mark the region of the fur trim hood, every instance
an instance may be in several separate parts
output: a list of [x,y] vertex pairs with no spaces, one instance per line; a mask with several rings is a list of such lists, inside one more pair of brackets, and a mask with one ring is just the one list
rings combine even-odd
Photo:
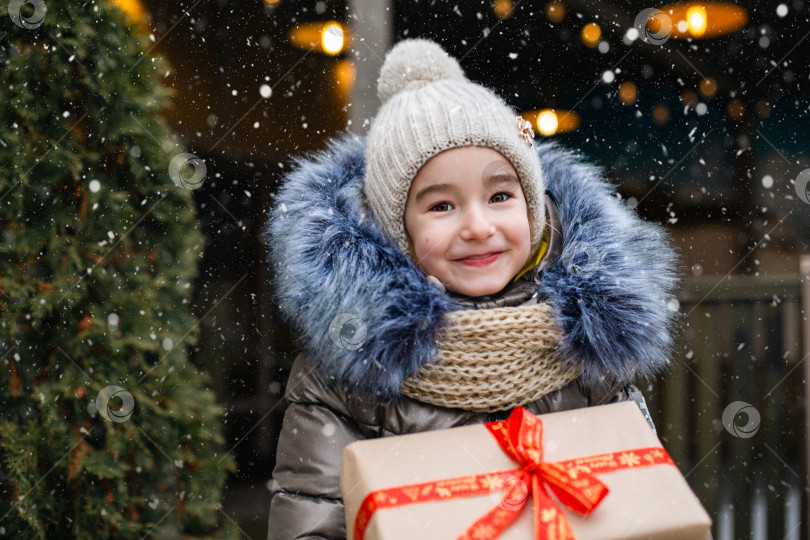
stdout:
[[[271,281],[275,302],[284,321],[293,326],[306,350],[329,377],[364,395],[384,400],[399,397],[403,381],[432,359],[437,349],[434,341],[444,322],[443,315],[461,307],[426,278],[423,272],[382,233],[362,200],[365,138],[347,132],[328,142],[328,149],[293,159],[293,170],[284,177],[262,233],[268,244]],[[538,290],[553,307],[555,320],[564,333],[559,348],[564,361],[581,364],[583,383],[589,388],[655,376],[668,365],[673,342],[672,333],[677,315],[674,298],[676,256],[662,227],[642,220],[613,195],[614,189],[596,167],[554,143],[535,144],[544,171],[546,188],[557,206],[563,242],[561,255],[541,272]]]

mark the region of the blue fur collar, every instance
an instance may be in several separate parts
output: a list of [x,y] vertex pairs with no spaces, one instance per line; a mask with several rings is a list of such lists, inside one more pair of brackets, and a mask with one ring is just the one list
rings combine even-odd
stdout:
[[[268,242],[273,291],[280,314],[299,334],[306,350],[328,376],[369,397],[385,400],[397,397],[403,381],[435,355],[434,338],[445,314],[460,307],[446,294],[439,291],[409,258],[387,240],[363,205],[364,137],[346,133],[330,141],[326,150],[295,159],[293,171],[284,178],[263,233]],[[675,255],[661,226],[641,220],[613,195],[614,188],[604,180],[598,168],[552,143],[535,144],[544,170],[547,188],[557,205],[564,244],[560,257],[542,272],[539,288],[553,305],[556,321],[565,333],[559,348],[565,361],[582,363],[582,381],[589,387],[633,380],[636,376],[653,377],[668,365],[674,322]]]

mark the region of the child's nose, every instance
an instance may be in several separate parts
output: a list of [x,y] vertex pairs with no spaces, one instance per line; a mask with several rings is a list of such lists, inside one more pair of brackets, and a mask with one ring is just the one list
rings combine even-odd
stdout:
[[486,238],[494,234],[495,230],[494,225],[484,209],[477,205],[473,205],[464,212],[460,236],[464,239],[471,239]]

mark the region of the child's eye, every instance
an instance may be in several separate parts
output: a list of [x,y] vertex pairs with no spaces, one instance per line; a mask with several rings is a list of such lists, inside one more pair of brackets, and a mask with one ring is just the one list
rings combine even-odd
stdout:
[[[514,196],[510,193],[506,192],[499,192],[492,196],[493,199],[500,196],[504,196],[504,198],[497,202],[504,202]],[[443,211],[441,210],[437,210],[437,208],[444,206],[450,207],[450,203],[443,202],[435,205],[430,208],[430,211]]]
[[435,205],[430,208],[430,211],[434,211],[437,207],[444,206],[450,206],[449,203],[443,202]]

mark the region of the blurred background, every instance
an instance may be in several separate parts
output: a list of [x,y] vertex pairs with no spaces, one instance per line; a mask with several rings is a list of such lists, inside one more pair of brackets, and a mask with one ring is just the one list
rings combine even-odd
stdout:
[[248,538],[265,539],[275,446],[285,408],[282,395],[296,347],[294,336],[274,319],[265,249],[258,237],[279,181],[295,155],[325,147],[325,141],[345,129],[364,134],[378,106],[374,84],[386,50],[403,38],[424,37],[435,40],[460,61],[469,78],[492,88],[533,124],[537,136],[552,138],[599,164],[617,187],[615,194],[646,219],[665,225],[681,254],[679,306],[685,320],[671,371],[656,384],[642,386],[664,444],[714,519],[713,538],[808,538],[807,360],[810,350],[810,194],[810,8],[803,1],[655,4],[646,1],[508,0],[452,2],[429,0],[197,0],[193,1],[119,0],[117,4],[148,29],[152,45],[147,55],[165,55],[171,68],[164,80],[175,92],[165,118],[188,150],[206,163],[205,185],[193,193],[207,242],[195,291],[194,314],[205,317],[193,357],[212,374],[219,401],[226,406],[226,442],[239,467],[226,486],[224,507]]

